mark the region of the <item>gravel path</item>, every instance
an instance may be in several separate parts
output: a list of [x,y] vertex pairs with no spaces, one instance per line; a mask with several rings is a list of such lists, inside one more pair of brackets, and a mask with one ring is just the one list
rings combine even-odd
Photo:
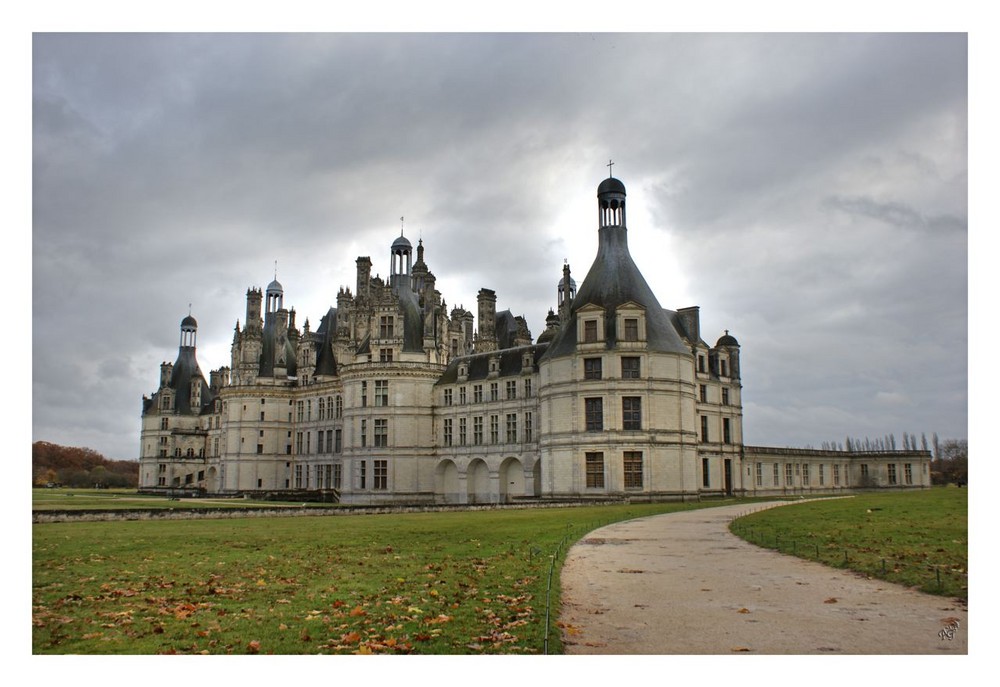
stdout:
[[[660,515],[612,525],[591,532],[569,550],[562,574],[562,610],[560,620],[566,654],[724,654],[749,652],[759,654],[967,654],[968,619],[965,605],[950,598],[938,597],[750,545],[727,531],[729,521],[747,509],[738,505]],[[950,639],[941,631],[957,622]]]

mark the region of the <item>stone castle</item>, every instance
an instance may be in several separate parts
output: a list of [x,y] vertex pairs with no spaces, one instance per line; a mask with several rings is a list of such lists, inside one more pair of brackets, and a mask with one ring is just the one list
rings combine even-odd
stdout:
[[151,492],[326,500],[352,504],[473,504],[576,499],[687,500],[726,495],[793,494],[877,487],[929,487],[929,453],[921,451],[853,452],[744,446],[740,346],[727,330],[712,346],[702,339],[698,307],[663,309],[632,259],[627,242],[625,185],[612,177],[598,185],[597,256],[578,289],[566,264],[542,333],[534,340],[524,318],[498,309],[495,291],[480,289],[476,314],[459,307],[448,311],[419,241],[414,262],[411,242],[401,235],[389,246],[389,280],[373,277],[371,258],[358,257],[355,289],[342,288],[314,332],[306,321],[300,331],[278,280],[247,291],[245,320],[235,328],[230,366],[213,370],[207,382],[196,360],[197,322],[190,315],[181,321],[177,362],[161,364],[159,387],[142,405],[140,489]]

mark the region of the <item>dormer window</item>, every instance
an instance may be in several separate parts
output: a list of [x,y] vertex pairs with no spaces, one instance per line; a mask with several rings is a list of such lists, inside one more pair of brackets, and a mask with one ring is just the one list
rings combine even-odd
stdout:
[[577,341],[584,346],[591,348],[598,348],[593,344],[602,344],[605,339],[605,309],[593,304],[589,303],[577,310]]
[[624,341],[634,342],[639,340],[639,335],[638,318],[624,318]]
[[615,325],[617,344],[626,344],[630,348],[634,348],[646,341],[646,331],[645,308],[637,303],[629,301],[623,304],[617,308]]

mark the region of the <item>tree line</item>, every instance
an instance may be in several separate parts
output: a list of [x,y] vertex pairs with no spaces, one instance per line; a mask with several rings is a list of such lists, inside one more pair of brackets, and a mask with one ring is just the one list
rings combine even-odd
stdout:
[[34,486],[58,485],[77,488],[88,487],[115,488],[134,488],[138,487],[139,467],[138,461],[110,460],[90,448],[68,447],[41,441],[32,444],[32,473]]

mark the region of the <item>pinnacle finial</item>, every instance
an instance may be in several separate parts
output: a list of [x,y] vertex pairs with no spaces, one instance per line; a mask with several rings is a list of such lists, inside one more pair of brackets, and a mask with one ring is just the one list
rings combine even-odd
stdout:
[[609,162],[607,166],[609,167],[609,178],[613,178],[612,169],[612,168],[615,163],[610,159],[609,158]]

